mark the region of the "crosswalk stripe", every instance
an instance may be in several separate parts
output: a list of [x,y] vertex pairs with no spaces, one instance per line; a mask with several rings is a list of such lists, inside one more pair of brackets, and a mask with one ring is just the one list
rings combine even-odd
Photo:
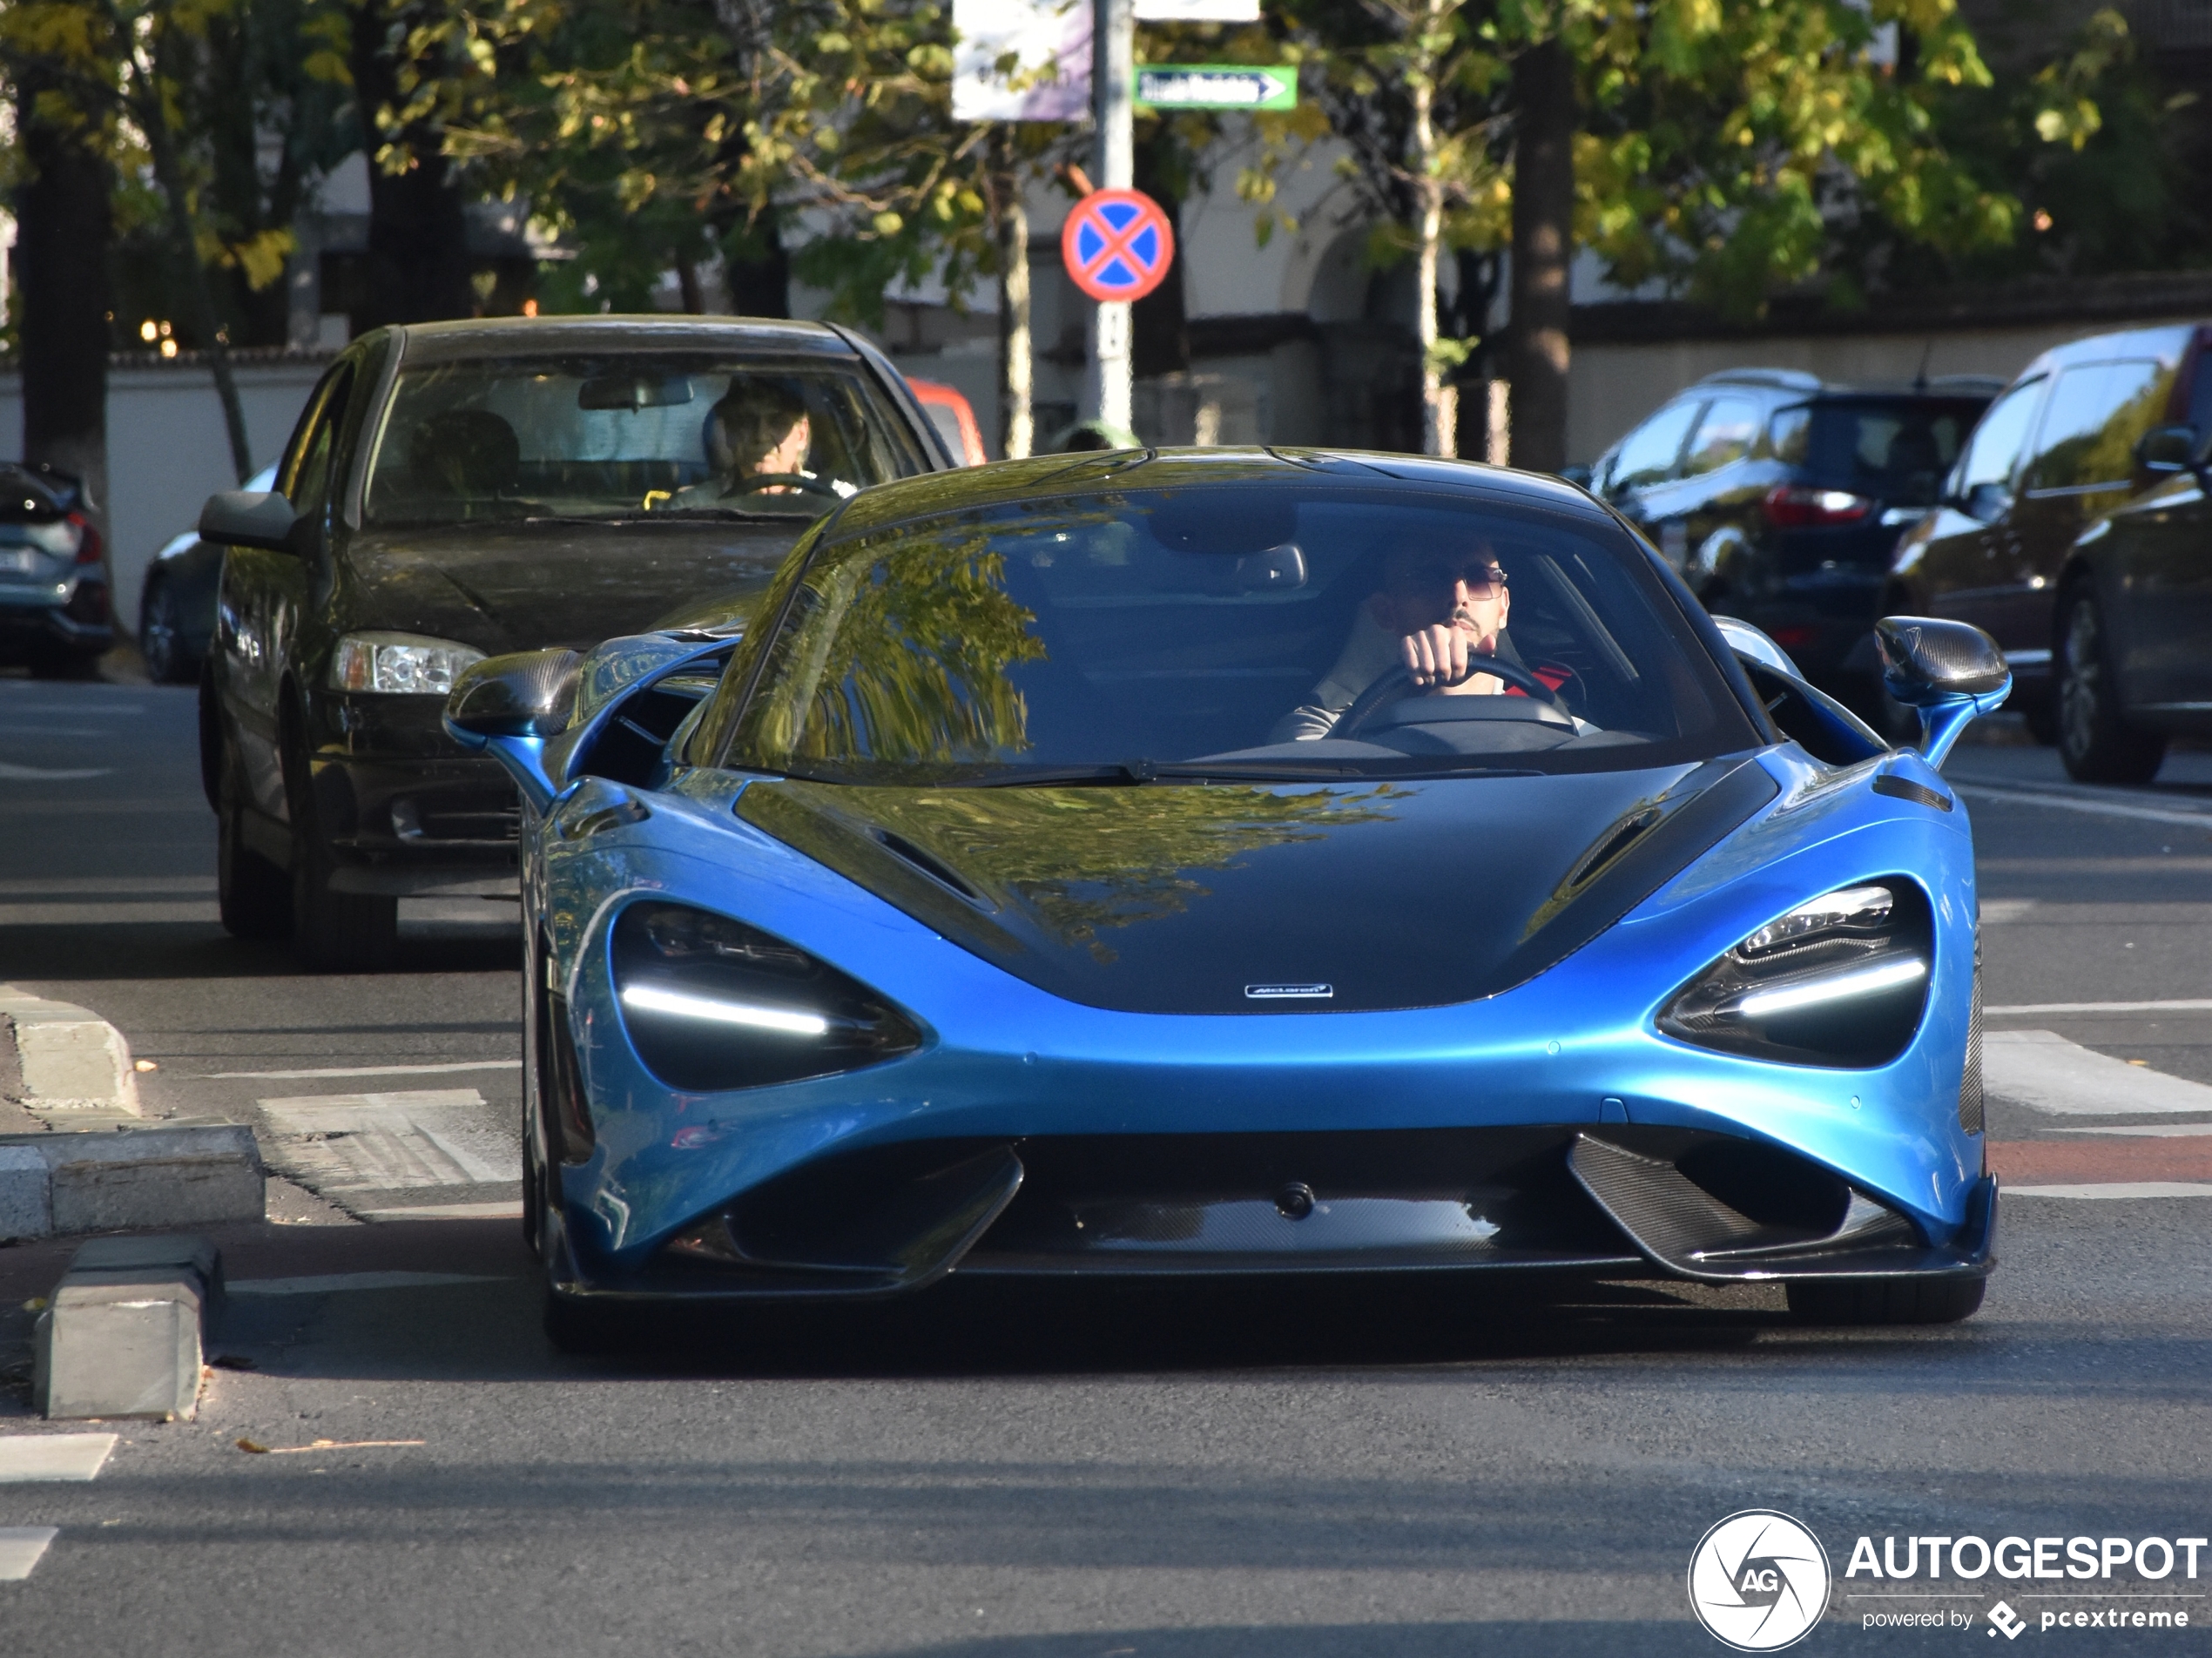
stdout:
[[99,1472],[118,1439],[115,1433],[79,1433],[53,1434],[29,1433],[0,1436],[0,1484],[92,1480]]
[[2102,1115],[2172,1114],[2212,1116],[2212,1088],[2145,1068],[2131,1066],[2044,1030],[1988,1031],[1984,1045],[1984,1083],[1991,1095],[2050,1114]]
[[58,1533],[57,1527],[0,1528],[0,1581],[18,1581],[27,1579]]
[[2003,1188],[2004,1198],[2029,1197],[2119,1200],[2189,1197],[2212,1197],[2212,1183],[2152,1181],[2084,1184],[2008,1186]]
[[521,1178],[519,1149],[484,1122],[485,1101],[474,1088],[276,1098],[258,1102],[272,1130],[264,1154],[281,1172],[320,1194],[506,1183]]

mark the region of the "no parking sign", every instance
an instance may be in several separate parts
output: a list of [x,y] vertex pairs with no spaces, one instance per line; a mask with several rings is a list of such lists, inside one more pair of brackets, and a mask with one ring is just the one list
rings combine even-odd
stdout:
[[1076,205],[1062,227],[1062,251],[1064,268],[1083,293],[1100,302],[1133,302],[1155,290],[1168,274],[1174,255],[1174,235],[1163,211],[1150,198],[1133,189],[1108,188],[1095,191]]

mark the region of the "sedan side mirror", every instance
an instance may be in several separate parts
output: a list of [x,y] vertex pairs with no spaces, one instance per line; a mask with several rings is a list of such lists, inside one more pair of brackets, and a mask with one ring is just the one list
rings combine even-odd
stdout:
[[1988,633],[1965,623],[1929,617],[1889,617],[1877,623],[1874,633],[1882,664],[1884,688],[1895,701],[1919,711],[1922,725],[1921,749],[1931,765],[1939,766],[1972,718],[2000,708],[2011,691],[2013,677],[2003,653]]
[[281,494],[268,491],[230,490],[212,495],[202,509],[198,531],[200,539],[212,543],[242,546],[282,551],[291,549],[291,536],[299,517],[289,501]]
[[1958,503],[1959,509],[1968,516],[1982,523],[1993,523],[2003,517],[2012,504],[2012,495],[2002,484],[1986,482],[1973,486]]
[[2196,460],[2200,436],[2194,427],[2185,423],[2155,427],[2140,436],[2134,447],[2134,459],[2143,470],[2155,474],[2171,474],[2188,469]]

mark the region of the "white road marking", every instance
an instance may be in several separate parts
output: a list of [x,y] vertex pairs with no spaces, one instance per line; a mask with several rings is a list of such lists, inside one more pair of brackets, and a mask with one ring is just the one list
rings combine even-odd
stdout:
[[2053,1114],[2107,1115],[2186,1113],[2199,1117],[2212,1116],[2212,1088],[2110,1058],[2044,1029],[1986,1032],[1983,1058],[1985,1088],[2000,1099]]
[[361,1211],[363,1219],[377,1223],[428,1220],[519,1220],[523,1216],[523,1205],[519,1200],[422,1205]]
[[111,774],[113,768],[48,768],[30,766],[0,761],[0,780],[44,781],[76,780],[91,778]]
[[2017,1197],[2042,1197],[2068,1199],[2152,1199],[2185,1197],[2212,1197],[2212,1183],[2152,1181],[2146,1182],[2001,1187],[2001,1196],[2007,1199]]
[[18,1434],[0,1436],[0,1484],[91,1480],[98,1473],[119,1438],[115,1433],[72,1433],[65,1434]]
[[20,1581],[28,1578],[50,1545],[58,1534],[58,1527],[0,1527],[0,1581]]
[[287,1176],[320,1193],[498,1183],[521,1179],[519,1150],[502,1130],[486,1119],[486,1103],[474,1088],[268,1099],[258,1102],[273,1130],[266,1147],[268,1160]]
[[402,1271],[371,1271],[253,1280],[231,1280],[226,1285],[226,1293],[233,1296],[287,1296],[432,1287],[455,1284],[511,1281],[498,1276]]
[[2025,1004],[1985,1007],[1985,1016],[2016,1016],[2062,1014],[2097,1014],[2144,1012],[2195,1012],[2212,1011],[2212,999],[2184,999],[2177,1000]]
[[2212,813],[2128,805],[2122,802],[1952,782],[1952,788],[1960,794],[1986,800],[2056,808],[2114,818],[2212,828]]
[[2118,1125],[2061,1126],[2055,1132],[2153,1137],[2212,1137],[2212,1122],[2174,1123],[2141,1123]]
[[183,1080],[253,1079],[257,1080],[293,1080],[456,1073],[488,1069],[522,1069],[523,1062],[518,1058],[470,1062],[215,1073],[188,1076]]
[[1981,900],[1979,907],[1979,918],[1983,924],[2001,925],[2024,920],[2040,907],[2037,900],[2015,898]]

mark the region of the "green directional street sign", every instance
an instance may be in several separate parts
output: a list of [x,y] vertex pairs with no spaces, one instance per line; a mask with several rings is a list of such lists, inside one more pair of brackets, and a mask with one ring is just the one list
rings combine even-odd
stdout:
[[1208,65],[1149,65],[1137,68],[1135,104],[1154,109],[1201,109],[1288,111],[1296,107],[1297,72],[1293,66]]

